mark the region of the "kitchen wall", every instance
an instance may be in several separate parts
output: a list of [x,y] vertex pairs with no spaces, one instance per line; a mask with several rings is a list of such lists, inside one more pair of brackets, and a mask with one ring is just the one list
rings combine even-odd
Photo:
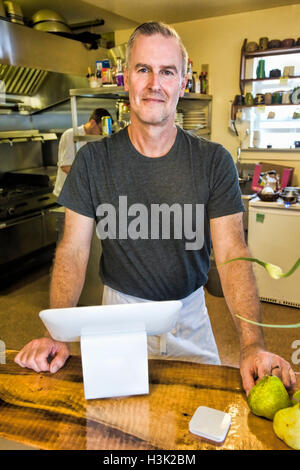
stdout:
[[[250,41],[258,41],[260,37],[266,36],[270,39],[284,39],[290,37],[296,39],[300,36],[299,18],[300,14],[300,4],[231,15],[178,23],[173,25],[181,37],[193,62],[193,69],[201,72],[201,64],[209,64],[209,93],[213,95],[212,126],[212,139],[221,143],[230,151],[235,159],[239,140],[228,128],[229,116],[229,103],[239,91],[239,73],[241,48],[245,37]],[[282,151],[282,153],[242,152],[242,161],[253,162],[266,161],[295,167],[293,185],[300,185],[300,153],[290,153]],[[120,30],[115,33],[116,45],[127,42],[132,30]]]

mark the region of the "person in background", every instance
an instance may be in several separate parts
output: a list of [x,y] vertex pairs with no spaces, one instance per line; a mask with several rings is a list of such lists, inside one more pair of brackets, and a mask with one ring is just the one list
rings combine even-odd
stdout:
[[[74,133],[72,128],[65,131],[62,135],[59,142],[57,167],[58,167],[55,186],[53,191],[54,195],[58,197],[64,184],[67,175],[75,158],[75,149],[73,137]],[[105,109],[101,108],[97,108],[92,113],[88,122],[77,127],[77,132],[79,136],[90,135],[102,135],[102,130],[101,121],[103,116],[107,116],[111,117],[110,113]],[[77,143],[77,152],[86,142],[82,141]]]
[[[127,196],[130,209],[138,205],[151,211],[156,205],[203,208],[202,217],[195,213],[190,218],[194,228],[201,222],[200,232],[203,236],[199,245],[186,248],[187,233],[165,239],[161,233],[164,227],[159,223],[160,236],[153,236],[150,228],[134,237],[124,237],[123,233],[110,237],[100,237],[103,249],[100,264],[100,273],[104,285],[103,304],[114,304],[149,301],[182,300],[182,305],[176,330],[166,333],[166,359],[185,359],[201,363],[221,364],[205,302],[204,286],[208,277],[210,249],[212,244],[225,298],[235,322],[240,342],[240,370],[244,389],[248,394],[257,379],[272,373],[280,377],[287,388],[295,383],[295,373],[287,361],[266,349],[262,329],[258,326],[237,319],[237,313],[256,323],[261,321],[260,303],[251,263],[243,261],[221,265],[228,260],[239,257],[249,257],[250,253],[244,238],[243,221],[243,206],[236,167],[231,155],[221,144],[198,137],[176,126],[174,121],[178,99],[184,95],[187,78],[187,53],[176,31],[167,25],[157,22],[149,22],[141,25],[133,32],[127,44],[127,60],[124,76],[125,89],[129,92],[131,125],[109,137],[89,144],[80,149],[63,189],[58,202],[66,207],[66,222],[64,236],[57,249],[50,290],[50,308],[76,307],[84,282],[95,220],[100,224],[99,208],[110,203],[116,211],[121,197]],[[70,353],[68,345],[50,338],[40,338],[27,343],[14,359],[20,366],[53,373],[63,366]],[[148,339],[148,351],[152,355],[160,355],[159,338],[153,336]],[[128,212],[120,211],[119,222]],[[182,228],[182,220],[177,228]],[[51,354],[52,362],[47,360]]]

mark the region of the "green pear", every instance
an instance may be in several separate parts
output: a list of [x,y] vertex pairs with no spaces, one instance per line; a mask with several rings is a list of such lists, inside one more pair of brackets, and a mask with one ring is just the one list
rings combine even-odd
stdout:
[[294,449],[300,450],[300,403],[287,408],[279,410],[275,415],[273,422],[273,429],[276,435],[282,440],[289,446]]
[[281,409],[291,406],[291,402],[288,394],[281,380],[276,376],[264,376],[250,391],[248,397],[248,404],[252,412],[256,415],[264,417],[271,420],[273,419],[276,412]]

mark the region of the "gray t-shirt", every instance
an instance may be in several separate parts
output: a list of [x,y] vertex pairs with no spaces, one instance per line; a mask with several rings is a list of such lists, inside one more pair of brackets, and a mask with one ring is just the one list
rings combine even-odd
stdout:
[[[98,227],[101,219],[104,231],[110,230],[110,236],[102,240],[102,255],[100,263],[100,276],[103,283],[125,294],[156,301],[178,299],[185,297],[207,282],[211,244],[209,228],[209,219],[244,211],[235,164],[229,152],[219,144],[197,137],[178,127],[175,141],[168,154],[157,158],[149,158],[139,153],[132,144],[126,128],[111,136],[94,143],[89,143],[79,150],[58,200],[60,204],[78,213],[95,219]],[[162,208],[162,203],[170,217],[159,215],[159,229],[153,221],[154,208]],[[192,246],[199,249],[186,249],[193,236],[195,242]],[[203,242],[200,247],[201,236],[197,237],[197,230],[203,234]],[[115,208],[115,223],[111,223],[114,213],[110,208]]]

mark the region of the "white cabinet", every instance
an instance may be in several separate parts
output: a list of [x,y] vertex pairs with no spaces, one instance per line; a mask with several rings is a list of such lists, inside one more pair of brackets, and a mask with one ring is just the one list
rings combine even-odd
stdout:
[[[283,201],[280,199],[276,202],[263,202],[257,199],[250,201],[249,208],[248,233],[248,243],[252,256],[266,262],[274,264],[282,268],[283,272],[287,272],[295,263],[299,257],[300,223],[300,203],[286,207]],[[278,280],[272,279],[263,267],[253,262],[253,267],[257,282],[259,294],[261,300],[291,306],[300,307],[300,269],[296,270],[290,277],[284,278]]]

